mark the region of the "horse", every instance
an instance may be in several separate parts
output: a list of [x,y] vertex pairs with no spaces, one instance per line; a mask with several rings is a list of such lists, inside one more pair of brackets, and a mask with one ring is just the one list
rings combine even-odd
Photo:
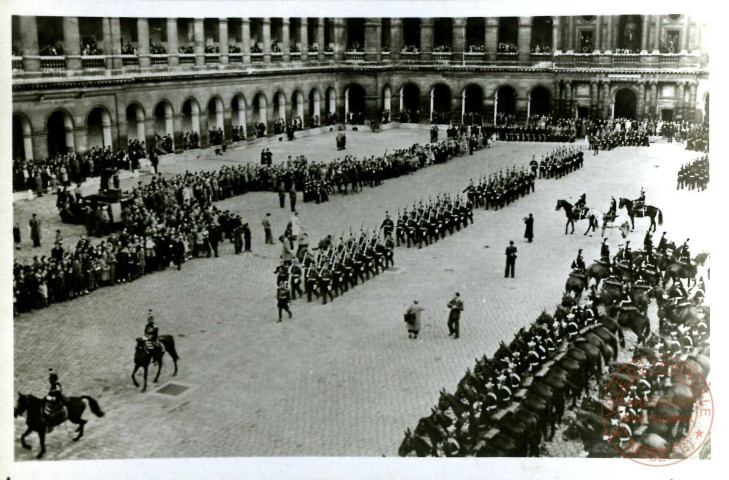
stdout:
[[[31,395],[26,395],[19,393],[17,404],[14,410],[14,417],[18,417],[25,414],[27,428],[20,438],[22,447],[30,450],[31,446],[26,443],[25,439],[30,433],[35,432],[38,434],[40,441],[40,451],[36,457],[38,459],[42,458],[46,451],[45,444],[45,437],[49,423],[43,414],[45,404],[45,400]],[[83,435],[84,431],[84,427],[87,421],[82,418],[83,413],[86,407],[84,400],[88,402],[90,408],[93,414],[99,417],[103,417],[104,413],[96,400],[89,396],[84,395],[79,397],[69,397],[65,405],[67,416],[61,423],[67,420],[80,426],[76,429],[77,434],[72,441],[78,441]]]
[[411,451],[418,457],[434,456],[434,447],[419,435],[413,434],[408,427],[405,432],[405,437],[398,450],[399,456],[403,457],[410,456]]
[[145,340],[137,337],[134,358],[134,369],[131,376],[136,388],[140,386],[135,377],[139,368],[143,368],[144,374],[144,385],[141,391],[143,394],[146,390],[149,363],[153,360],[158,364],[158,369],[155,377],[152,383],[157,383],[162,366],[164,353],[168,352],[173,361],[174,365],[174,370],[173,377],[177,374],[178,369],[177,362],[180,358],[176,351],[174,339],[171,335],[163,335],[159,337],[159,342],[164,346],[164,350],[156,350],[150,353],[145,347]]
[[651,222],[648,232],[653,232],[657,230],[656,219],[656,215],[658,218],[658,224],[663,225],[663,217],[662,212],[659,208],[652,206],[646,204],[642,210],[636,210],[634,207],[634,201],[621,197],[619,201],[619,208],[626,208],[629,217],[631,221],[631,231],[634,231],[634,217],[649,217]]
[[555,210],[556,211],[563,209],[567,218],[567,222],[565,226],[565,235],[567,234],[567,230],[570,225],[572,226],[571,234],[574,234],[574,224],[576,220],[589,219],[589,224],[587,229],[583,235],[587,235],[590,231],[596,232],[598,225],[597,216],[591,209],[587,209],[584,216],[580,217],[579,213],[573,211],[573,205],[565,200],[561,199],[556,202],[557,204]]
[[620,325],[631,329],[638,336],[638,343],[643,343],[650,333],[650,322],[646,315],[641,312],[636,308],[632,308],[626,309],[622,308],[618,310],[617,321]]
[[609,216],[606,214],[602,216],[603,220],[601,231],[601,237],[605,237],[605,231],[608,229],[616,229],[620,231],[622,238],[626,238],[628,233],[630,230],[630,224],[628,219],[622,216],[618,215],[613,216]]
[[596,262],[589,266],[586,271],[587,276],[588,280],[588,284],[591,279],[595,279],[595,287],[598,288],[601,280],[609,278],[611,272],[610,265],[606,263],[600,262]]
[[583,274],[574,273],[570,273],[565,286],[565,293],[568,294],[574,292],[575,298],[579,300],[583,292],[587,287],[589,281],[587,276]]

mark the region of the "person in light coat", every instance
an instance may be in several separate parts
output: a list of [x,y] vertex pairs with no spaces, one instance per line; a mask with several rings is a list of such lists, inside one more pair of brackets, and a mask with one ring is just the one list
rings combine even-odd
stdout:
[[417,339],[418,334],[421,327],[421,315],[424,308],[420,306],[418,300],[414,300],[413,304],[407,309],[406,313],[409,314],[414,315],[414,319],[412,323],[406,322],[406,325],[410,339]]

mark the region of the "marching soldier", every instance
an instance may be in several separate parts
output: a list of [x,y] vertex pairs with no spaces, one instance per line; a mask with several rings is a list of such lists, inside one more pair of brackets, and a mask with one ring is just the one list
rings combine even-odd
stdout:
[[289,306],[291,299],[291,294],[288,289],[285,283],[281,283],[278,287],[277,294],[278,316],[278,322],[282,322],[282,312],[285,311],[288,313],[290,319],[292,318],[292,314],[289,308]]
[[302,270],[300,265],[298,262],[294,262],[289,269],[288,273],[290,277],[291,281],[291,300],[296,299],[296,294],[298,291],[299,297],[303,296],[301,289],[301,280]]
[[331,284],[332,278],[332,274],[329,268],[329,263],[325,261],[319,276],[319,290],[322,297],[322,304],[326,305],[328,297],[332,302],[334,298],[331,292],[332,287]]

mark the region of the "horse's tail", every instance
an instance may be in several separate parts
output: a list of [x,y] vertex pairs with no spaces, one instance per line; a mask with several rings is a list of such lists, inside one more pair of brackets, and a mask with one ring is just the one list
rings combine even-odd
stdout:
[[98,417],[103,417],[105,414],[101,409],[97,401],[91,397],[87,395],[85,395],[80,397],[83,401],[83,399],[87,400],[87,401],[92,412],[92,413]]
[[170,355],[172,359],[176,361],[180,359],[180,358],[176,351],[175,344],[173,336],[169,335],[164,335],[159,337],[160,342],[164,345],[166,352]]
[[661,209],[657,208],[656,208],[658,211],[658,224],[661,225],[663,224],[663,217]]

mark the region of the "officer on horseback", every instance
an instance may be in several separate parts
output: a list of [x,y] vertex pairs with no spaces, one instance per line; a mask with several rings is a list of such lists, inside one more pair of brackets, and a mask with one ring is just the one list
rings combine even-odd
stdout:
[[609,209],[607,216],[611,217],[613,218],[617,216],[617,205],[616,201],[614,197],[611,197],[611,201]]
[[586,268],[584,260],[582,256],[582,249],[579,249],[576,259],[572,262],[571,267],[574,271],[574,273],[580,274],[584,276]]
[[578,200],[575,205],[575,208],[579,215],[582,211],[586,206],[586,193],[583,193]]
[[638,208],[643,208],[645,204],[645,191],[643,187],[641,187],[641,189],[639,197],[637,198],[635,203],[636,203],[635,207]]
[[[147,324],[145,325],[144,332],[145,348],[147,352],[155,358],[153,354],[157,351],[163,351],[163,347],[158,338],[158,327],[154,323],[154,317],[151,308],[148,312]],[[156,365],[157,361],[153,360]]]
[[687,238],[683,245],[677,249],[675,255],[678,261],[683,262],[689,264],[691,263],[690,253],[688,243],[690,239]]
[[62,392],[62,387],[59,381],[58,375],[51,369],[49,369],[50,374],[49,375],[50,389],[46,397],[46,401],[43,413],[48,423],[47,426],[47,433],[49,433],[53,430],[54,426],[58,425],[66,419],[66,410],[65,408],[67,401]]
[[660,239],[657,247],[657,251],[666,254],[667,244],[668,243],[665,237],[667,232],[664,231]]

